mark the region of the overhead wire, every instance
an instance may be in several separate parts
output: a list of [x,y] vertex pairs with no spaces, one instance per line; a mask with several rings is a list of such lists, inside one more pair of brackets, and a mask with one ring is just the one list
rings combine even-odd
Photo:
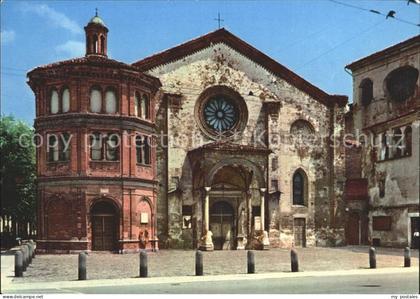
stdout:
[[382,20],[378,22],[367,28],[360,31],[343,41],[329,49],[323,52],[319,55],[302,64],[302,65],[296,68],[296,70],[302,69],[304,67],[310,64],[329,53],[335,50],[345,44],[368,33],[381,24],[385,22],[385,20]]
[[390,16],[389,13],[385,14],[377,10],[373,9],[369,9],[352,4],[347,3],[336,0],[327,0],[330,2],[340,5],[368,12],[373,13],[379,15],[385,16],[387,20],[388,19],[394,19],[400,22],[418,27],[420,27],[420,23],[417,24],[394,16]]

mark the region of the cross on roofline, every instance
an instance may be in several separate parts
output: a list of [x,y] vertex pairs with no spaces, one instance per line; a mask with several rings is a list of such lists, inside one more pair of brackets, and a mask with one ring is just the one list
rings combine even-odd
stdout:
[[221,26],[221,22],[224,22],[224,19],[221,19],[220,15],[220,11],[218,14],[218,18],[213,19],[216,21],[218,21],[218,27],[220,30]]

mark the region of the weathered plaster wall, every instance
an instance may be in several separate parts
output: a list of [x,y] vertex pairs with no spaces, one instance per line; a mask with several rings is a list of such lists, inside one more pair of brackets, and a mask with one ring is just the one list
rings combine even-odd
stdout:
[[[375,124],[387,121],[400,116],[419,106],[418,100],[420,85],[420,77],[418,78],[416,90],[416,95],[401,106],[390,100],[386,87],[385,80],[390,72],[402,66],[411,66],[418,69],[420,64],[420,55],[418,47],[406,51],[402,50],[398,55],[394,55],[378,62],[366,66],[353,72],[353,78],[354,120],[356,129],[367,127]],[[367,106],[363,107],[360,100],[361,92],[360,84],[365,78],[370,78],[373,82],[373,101]]]
[[[340,191],[330,187],[335,181],[331,177],[329,163],[332,153],[328,148],[328,135],[334,126],[340,133],[344,119],[339,109],[333,111],[280,78],[277,77],[247,58],[223,44],[218,44],[180,60],[154,68],[148,73],[161,79],[163,92],[180,95],[181,101],[181,109],[164,108],[165,102],[161,101],[155,109],[162,112],[162,117],[158,118],[158,126],[165,127],[162,122],[166,121],[168,137],[173,140],[167,152],[158,150],[158,159],[162,159],[167,155],[167,173],[162,170],[159,181],[164,183],[166,175],[168,179],[167,192],[161,187],[158,203],[158,208],[167,200],[169,219],[169,239],[182,239],[181,218],[181,204],[193,204],[191,168],[186,158],[189,151],[203,144],[213,141],[202,132],[197,124],[194,109],[197,100],[202,92],[211,86],[222,85],[232,88],[242,96],[248,109],[248,120],[244,134],[234,141],[240,144],[252,144],[256,137],[268,128],[269,136],[263,134],[262,140],[268,139],[270,143],[269,148],[274,151],[269,158],[267,181],[269,190],[274,191],[270,183],[273,179],[278,180],[278,187],[281,192],[280,201],[270,200],[268,213],[271,217],[269,223],[271,243],[280,246],[291,246],[293,242],[293,218],[306,218],[307,234],[307,246],[317,245],[315,232],[316,228],[315,217],[319,218],[317,227],[328,227],[330,222],[330,198],[334,192],[340,196]],[[316,141],[310,145],[299,145],[291,144],[290,127],[298,119],[307,120],[315,130]],[[306,172],[308,179],[308,197],[306,206],[292,206],[292,177],[295,171],[300,168]],[[269,117],[263,107],[263,102],[280,102],[280,109],[274,117]],[[334,169],[344,168],[340,161],[343,157],[339,155],[332,163]],[[278,157],[278,167],[274,170],[271,164],[274,157]],[[166,109],[166,119],[164,116],[163,109]],[[183,192],[172,192],[179,189]],[[164,218],[160,214],[157,219]]]
[[[386,78],[390,72],[400,67],[409,66],[419,69],[420,61],[419,47],[408,49],[401,49],[398,53],[361,68],[353,72],[354,82],[354,129],[366,134],[370,138],[362,150],[362,177],[368,178],[369,198],[369,216],[370,220],[369,231],[369,239],[380,239],[381,245],[390,246],[407,246],[409,242],[410,221],[408,213],[418,212],[419,204],[419,138],[420,84],[420,76],[417,81],[414,95],[402,103],[394,102],[388,94],[385,82]],[[412,154],[408,156],[378,161],[378,134],[389,132],[394,128],[404,127],[408,125],[412,127]],[[373,101],[367,106],[362,105],[360,98],[360,84],[364,78],[370,78],[373,82]],[[391,216],[391,231],[374,230],[372,226],[372,219],[376,216]],[[382,179],[385,183],[385,193],[383,197],[380,196],[379,185]],[[372,138],[376,142],[371,145]]]

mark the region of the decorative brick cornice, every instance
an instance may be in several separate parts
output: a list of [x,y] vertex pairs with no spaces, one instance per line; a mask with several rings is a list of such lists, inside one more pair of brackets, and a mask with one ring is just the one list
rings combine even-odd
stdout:
[[136,117],[104,114],[80,113],[68,113],[64,114],[60,114],[38,117],[35,121],[34,126],[37,130],[51,128],[59,126],[62,127],[70,127],[75,128],[79,127],[86,128],[92,128],[96,125],[103,127],[117,128],[129,130],[140,130],[149,133],[154,133],[156,129],[156,125],[146,120],[143,120]]
[[101,186],[114,185],[118,185],[126,187],[131,186],[137,186],[144,187],[155,188],[158,181],[151,179],[146,179],[131,177],[109,177],[87,176],[76,176],[60,177],[54,176],[56,177],[38,177],[37,182],[40,187],[51,186],[66,186],[95,185]]
[[87,57],[77,58],[50,64],[38,67],[27,73],[29,80],[28,84],[34,89],[36,85],[47,81],[63,79],[68,80],[72,78],[81,79],[93,79],[97,78],[102,79],[111,79],[126,82],[136,82],[140,84],[145,85],[155,91],[161,87],[160,80],[147,74],[142,73],[137,67],[100,56],[89,56]]

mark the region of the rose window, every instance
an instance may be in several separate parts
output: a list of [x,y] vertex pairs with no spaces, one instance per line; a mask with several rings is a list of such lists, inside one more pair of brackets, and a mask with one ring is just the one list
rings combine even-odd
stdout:
[[218,132],[225,132],[233,129],[236,125],[238,121],[238,108],[235,103],[228,98],[221,96],[217,96],[209,99],[204,107],[203,113],[204,119],[208,127]]

